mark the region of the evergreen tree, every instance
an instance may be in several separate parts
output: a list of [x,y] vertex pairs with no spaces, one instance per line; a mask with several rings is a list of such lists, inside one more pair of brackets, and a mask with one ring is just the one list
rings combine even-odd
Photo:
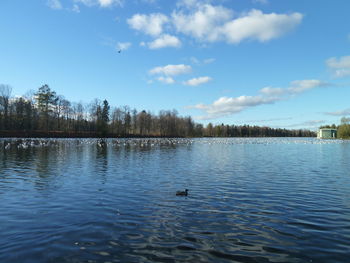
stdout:
[[56,104],[57,99],[56,94],[56,92],[52,91],[51,90],[47,84],[46,84],[39,88],[39,89],[37,93],[35,94],[36,96],[37,105],[40,113],[42,117],[42,126],[47,132],[49,129],[49,122],[50,114],[52,113],[54,104]]
[[108,131],[109,113],[110,107],[108,101],[105,99],[103,102],[103,104],[102,111],[100,107],[99,106],[100,116],[100,131],[104,136],[107,135]]

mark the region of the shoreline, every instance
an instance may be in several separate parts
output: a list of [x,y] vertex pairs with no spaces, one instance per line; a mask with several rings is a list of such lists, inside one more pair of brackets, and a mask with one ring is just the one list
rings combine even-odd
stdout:
[[62,132],[52,131],[46,132],[40,131],[32,132],[10,131],[0,131],[0,138],[45,138],[49,139],[50,138],[106,138],[106,139],[110,138],[114,139],[123,138],[186,138],[182,136],[170,136],[150,135],[134,135],[130,134],[125,136],[107,133],[108,134],[102,134],[94,132]]
[[39,131],[33,132],[11,131],[0,131],[0,138],[4,139],[5,138],[16,138],[20,139],[25,138],[38,138],[49,139],[54,138],[58,139],[60,138],[65,139],[74,138],[78,139],[79,138],[85,138],[108,139],[129,139],[136,138],[134,139],[141,138],[139,139],[146,138],[289,138],[316,138],[316,136],[228,136],[230,137],[222,136],[195,136],[191,137],[179,136],[172,136],[150,135],[136,135],[130,134],[125,136],[113,134],[105,134],[105,135],[97,133],[91,132],[61,132],[53,131],[49,132]]

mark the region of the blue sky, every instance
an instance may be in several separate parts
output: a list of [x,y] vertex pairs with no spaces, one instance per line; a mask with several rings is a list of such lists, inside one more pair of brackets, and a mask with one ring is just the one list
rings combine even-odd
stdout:
[[175,1],[155,0],[0,0],[0,83],[13,86],[13,95],[22,95],[45,84],[71,101],[88,103],[95,98],[106,99],[114,106],[128,105],[139,110],[147,109],[155,113],[163,109],[176,109],[180,115],[191,115],[197,122],[206,123],[245,124],[276,127],[314,129],[320,125],[339,122],[341,117],[350,115],[350,15],[350,0],[322,1],[282,0],[181,0]]

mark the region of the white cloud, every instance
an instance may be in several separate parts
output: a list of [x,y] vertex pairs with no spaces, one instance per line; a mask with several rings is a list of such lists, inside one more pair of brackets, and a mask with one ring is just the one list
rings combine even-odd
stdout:
[[171,77],[165,77],[161,76],[157,78],[158,81],[166,84],[171,84],[175,83],[175,80]]
[[213,6],[209,4],[205,4],[197,7],[194,12],[190,13],[186,13],[183,11],[174,11],[172,14],[172,20],[175,27],[178,32],[191,36],[198,40],[205,41],[217,41],[220,37],[220,27],[227,21],[232,17],[233,13],[230,9],[220,6]]
[[350,114],[350,108],[345,109],[340,111],[332,112],[325,112],[326,115],[339,116],[349,116]]
[[168,22],[168,17],[163,14],[159,13],[154,13],[149,15],[140,14],[136,14],[131,17],[131,18],[127,19],[127,22],[131,28],[152,36],[157,36],[163,33],[163,25]]
[[339,69],[340,68],[350,68],[350,56],[345,56],[341,57],[339,59],[335,58],[334,57],[327,60],[327,65],[331,68]]
[[302,21],[303,15],[299,13],[285,14],[278,14],[274,13],[266,14],[259,10],[254,9],[247,13],[243,13],[237,18],[233,19],[233,10],[220,6],[215,6],[208,4],[197,4],[195,11],[187,13],[182,10],[173,12],[172,17],[173,23],[177,31],[190,36],[200,41],[206,42],[225,41],[229,43],[236,44],[244,40],[251,39],[263,42],[279,37],[295,28]]
[[74,0],[74,2],[83,4],[90,7],[92,6],[99,5],[101,7],[105,7],[117,6],[121,6],[123,5],[123,1],[121,0]]
[[161,74],[167,76],[173,76],[177,75],[190,73],[192,71],[192,67],[188,65],[180,64],[176,65],[169,65],[161,67],[162,66],[156,67],[154,68],[149,71],[150,74]]
[[[182,0],[177,2],[177,8],[173,10],[170,16],[161,13],[143,14],[135,14],[126,21],[132,29],[142,32],[157,39],[150,43],[158,46],[157,42],[164,42],[158,37],[172,34],[175,39],[174,32],[188,36],[200,42],[214,42],[223,41],[232,44],[237,44],[246,40],[256,40],[261,42],[265,42],[279,37],[289,32],[302,22],[303,15],[297,12],[288,14],[266,13],[256,9],[246,12],[240,14],[229,8],[219,5],[212,5],[210,0]],[[77,0],[80,1],[93,1],[91,0]]]
[[298,80],[291,82],[290,87],[286,90],[291,94],[295,94],[303,92],[307,90],[313,89],[319,87],[326,87],[332,85],[329,83],[327,83],[320,80],[312,79],[310,80]]
[[292,117],[286,117],[284,118],[272,118],[268,119],[252,120],[247,120],[241,121],[239,122],[246,123],[250,123],[265,122],[273,122],[277,121],[290,120],[294,118]]
[[265,87],[261,89],[260,92],[266,95],[272,95],[276,96],[278,95],[282,95],[286,93],[286,89],[281,88]]
[[63,8],[61,3],[60,0],[48,0],[47,3],[48,6],[52,9],[59,10]]
[[222,97],[215,101],[211,104],[207,105],[203,104],[198,104],[194,106],[188,106],[191,108],[202,110],[206,112],[206,115],[204,116],[197,117],[197,119],[205,120],[206,119],[213,119],[237,113],[242,111],[250,107],[254,107],[259,105],[268,104],[272,104],[281,99],[277,97],[266,97],[259,95],[257,96],[248,96],[230,97]]
[[116,48],[119,52],[120,49],[121,51],[126,50],[130,48],[132,44],[129,42],[119,42],[116,44]]
[[122,2],[119,0],[98,0],[99,3],[101,7],[108,7],[112,5],[116,4],[120,6],[122,5]]
[[343,56],[338,59],[334,57],[331,58],[326,61],[326,63],[329,69],[331,70],[334,77],[343,77],[350,76],[350,56]]
[[311,120],[304,122],[303,125],[312,126],[313,126],[325,123],[325,121],[323,120]]
[[253,9],[248,13],[238,18],[228,22],[219,30],[227,42],[235,44],[239,43],[244,40],[249,39],[257,40],[261,42],[265,42],[270,40],[281,36],[295,28],[302,21],[303,15],[299,13],[294,13],[289,15],[285,14],[275,14],[277,13],[264,14],[262,11]]
[[260,92],[266,95],[271,96],[292,95],[293,95],[304,92],[304,91],[319,87],[324,87],[329,86],[332,84],[319,80],[312,79],[310,80],[298,80],[291,82],[289,87],[287,88],[280,88],[266,87],[261,89]]
[[165,34],[163,35],[160,36],[160,37],[149,43],[148,42],[148,47],[151,49],[158,49],[168,47],[175,47],[177,48],[181,46],[181,41],[176,37],[171,35]]
[[317,80],[297,80],[291,82],[289,88],[278,88],[266,87],[260,90],[261,95],[252,96],[226,97],[222,97],[212,103],[207,105],[203,104],[198,104],[194,106],[189,106],[189,108],[199,109],[205,112],[207,114],[204,116],[200,116],[199,119],[212,119],[237,113],[249,108],[254,107],[261,105],[268,104],[272,104],[278,101],[289,99],[293,97],[292,95],[296,95],[306,91],[312,89],[320,87],[330,86],[331,84]]
[[284,127],[291,128],[298,128],[300,127],[312,129],[310,128],[316,128],[320,126],[320,125],[325,123],[325,120],[309,120],[304,122],[292,124],[284,126]]
[[192,86],[196,86],[207,83],[208,82],[212,80],[212,78],[207,76],[202,77],[194,78],[193,78],[183,83],[186,85]]

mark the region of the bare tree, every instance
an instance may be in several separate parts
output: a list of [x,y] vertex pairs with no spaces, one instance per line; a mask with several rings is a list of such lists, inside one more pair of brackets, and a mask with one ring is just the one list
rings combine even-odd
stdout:
[[0,84],[0,115],[4,116],[3,117],[3,127],[4,129],[8,129],[9,127],[9,102],[11,95],[12,91],[12,87],[8,85],[2,84]]

